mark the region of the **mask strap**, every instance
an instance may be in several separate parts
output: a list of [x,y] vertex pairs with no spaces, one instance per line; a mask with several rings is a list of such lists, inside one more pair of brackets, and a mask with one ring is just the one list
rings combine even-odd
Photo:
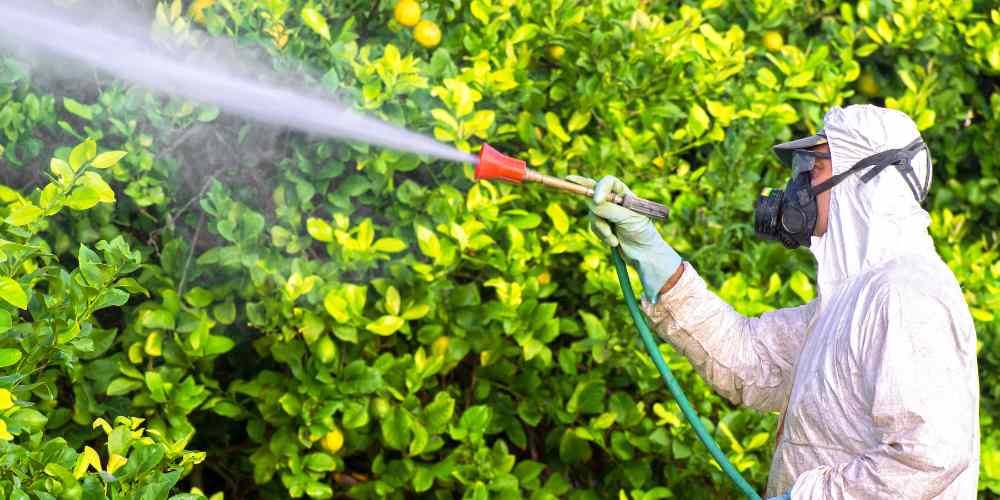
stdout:
[[[912,174],[912,169],[909,165],[909,160],[914,157],[919,146],[926,147],[919,137],[903,148],[889,150],[874,154],[859,161],[848,170],[836,175],[812,188],[812,193],[816,195],[828,190],[841,182],[849,176],[861,170],[870,167],[874,168],[861,177],[865,184],[890,165],[896,165],[902,174],[905,169],[899,166],[903,164],[908,165],[908,169]],[[903,175],[905,180],[917,197],[916,190],[907,177]],[[917,200],[923,200],[919,196]]]

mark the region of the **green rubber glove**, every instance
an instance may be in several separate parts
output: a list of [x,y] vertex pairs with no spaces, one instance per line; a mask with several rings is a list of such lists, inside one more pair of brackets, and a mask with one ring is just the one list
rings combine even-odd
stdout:
[[592,179],[574,175],[565,177],[568,181],[594,189],[593,200],[589,203],[591,228],[605,243],[612,247],[621,247],[624,253],[638,272],[643,286],[643,296],[652,303],[656,302],[660,290],[681,264],[682,260],[679,254],[663,240],[652,222],[648,217],[616,204],[606,201],[611,193],[620,194],[633,194],[622,181],[612,176],[607,176],[596,182]]

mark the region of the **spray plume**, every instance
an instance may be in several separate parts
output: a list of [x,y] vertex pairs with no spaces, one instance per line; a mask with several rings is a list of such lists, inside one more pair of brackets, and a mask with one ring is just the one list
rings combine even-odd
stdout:
[[[108,21],[81,26],[78,19],[66,19],[67,13],[41,7],[37,1],[29,3],[15,2],[0,2],[0,25],[4,26],[0,44],[15,52],[38,51],[71,59],[104,71],[116,77],[150,89],[212,105],[246,118],[330,138],[346,139],[451,161],[476,164],[476,157],[424,136],[358,113],[342,105],[312,93],[266,83],[242,76],[220,64],[221,58],[193,53],[181,58],[154,45],[149,38],[135,35],[120,24],[114,25]],[[115,13],[119,20],[130,18],[124,13]]]

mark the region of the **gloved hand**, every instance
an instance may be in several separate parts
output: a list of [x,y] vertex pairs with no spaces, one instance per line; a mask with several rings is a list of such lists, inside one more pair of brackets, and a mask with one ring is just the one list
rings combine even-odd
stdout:
[[780,496],[775,497],[771,497],[765,500],[791,500],[791,491],[790,491]]
[[593,200],[588,203],[590,210],[591,228],[607,245],[614,247],[621,247],[625,255],[637,270],[643,286],[643,296],[652,303],[656,302],[660,290],[681,264],[682,260],[679,254],[663,240],[652,222],[648,217],[616,204],[607,201],[611,193],[620,194],[633,194],[622,181],[612,176],[606,176],[598,182],[586,177],[571,175],[566,177],[568,181],[594,189]]

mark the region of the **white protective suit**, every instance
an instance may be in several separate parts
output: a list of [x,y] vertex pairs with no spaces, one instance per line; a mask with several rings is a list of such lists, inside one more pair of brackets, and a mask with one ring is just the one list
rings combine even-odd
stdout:
[[[930,220],[896,169],[890,166],[866,184],[857,173],[831,189],[829,229],[822,237],[812,237],[810,249],[818,262],[818,297],[803,306],[777,310],[755,318],[744,317],[714,295],[687,261],[681,279],[653,305],[643,300],[643,308],[659,335],[688,357],[694,367],[713,388],[735,404],[766,411],[782,411],[782,422],[765,496],[778,496],[790,490],[792,499],[975,499],[979,472],[979,396],[975,329],[956,277],[937,254],[927,230]],[[835,175],[849,169],[858,161],[877,152],[907,146],[920,132],[905,113],[867,105],[831,109],[823,118]],[[912,160],[921,183],[926,171],[925,151]]]

